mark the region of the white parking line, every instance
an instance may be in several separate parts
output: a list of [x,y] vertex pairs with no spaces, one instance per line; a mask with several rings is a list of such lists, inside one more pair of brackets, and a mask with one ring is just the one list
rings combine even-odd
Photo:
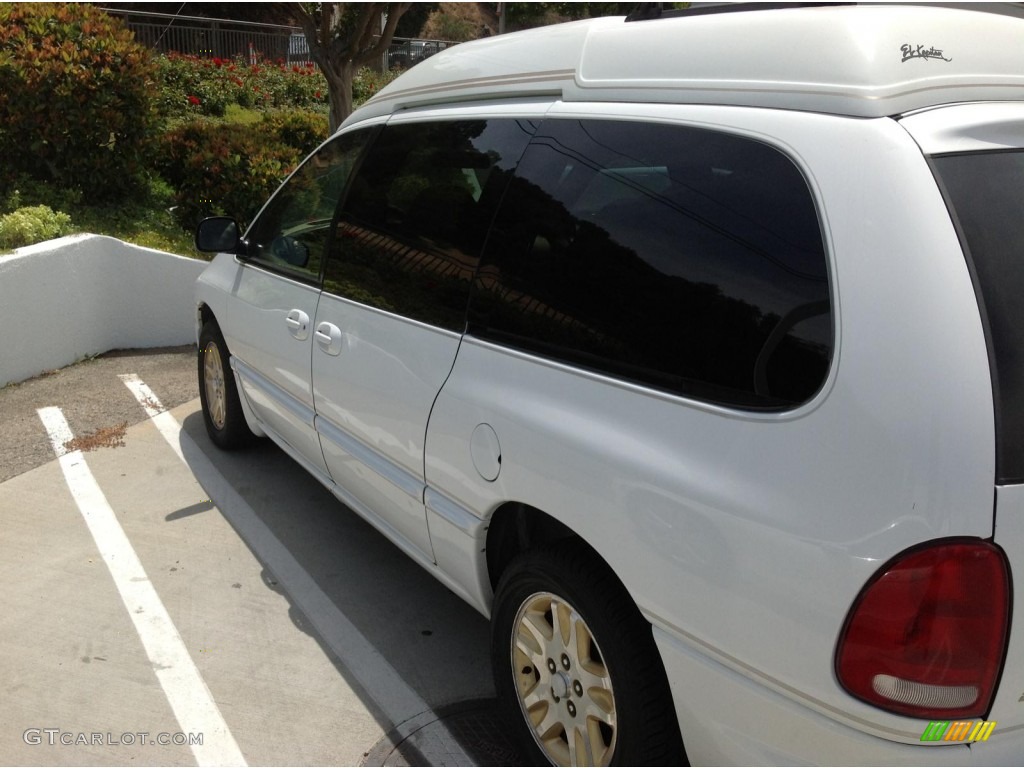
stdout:
[[[323,640],[395,726],[398,737],[402,738],[422,723],[422,715],[431,711],[429,705],[409,686],[381,653],[348,619],[231,485],[170,413],[164,410],[154,393],[134,374],[119,376],[151,416],[159,431],[186,464],[202,487],[253,552],[273,574],[295,604],[311,622]],[[449,736],[447,744],[453,764],[472,765],[469,756],[457,749],[458,742]],[[444,732],[443,722],[437,725]]]
[[132,393],[175,453],[186,464],[178,438],[180,431],[180,426],[174,418],[164,407],[153,391],[135,374],[120,374],[119,377],[125,385]]
[[151,664],[182,731],[189,734],[202,734],[202,744],[189,744],[199,766],[245,766],[246,762],[186,647],[107,500],[91,472],[81,451],[68,452],[64,445],[74,437],[60,408],[50,407],[36,410],[48,433],[70,491],[88,527],[140,638]]

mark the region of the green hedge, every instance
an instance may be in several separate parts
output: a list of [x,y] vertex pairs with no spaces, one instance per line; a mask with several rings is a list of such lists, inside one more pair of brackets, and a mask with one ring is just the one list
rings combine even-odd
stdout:
[[297,110],[266,113],[259,125],[261,132],[275,141],[298,150],[301,156],[306,156],[327,139],[329,129],[328,118],[325,113]]
[[0,250],[14,249],[63,236],[71,232],[71,217],[62,212],[55,211],[44,205],[20,208],[0,217]]
[[18,173],[82,189],[91,198],[105,200],[133,193],[145,177],[147,144],[155,125],[152,95],[153,69],[149,50],[135,43],[132,33],[118,20],[86,4],[0,4],[0,159],[0,181],[10,184]]
[[232,216],[245,226],[280,183],[308,153],[327,138],[327,116],[321,113],[292,110],[265,114],[259,122],[242,124],[202,117],[195,118],[168,131],[163,138],[156,164],[157,170],[175,191],[175,216],[184,227],[191,229],[205,216],[218,215]]
[[277,108],[321,109],[326,113],[328,105],[327,87],[324,77],[316,68],[264,61],[251,65],[240,59],[203,58],[173,52],[156,58],[157,99],[161,115],[169,119],[192,115],[223,116],[228,105],[233,104],[248,108],[266,109]]
[[[64,234],[70,224],[60,211],[45,213],[36,203],[71,212],[78,226],[159,247],[173,247],[178,225],[190,231],[204,215],[229,214],[246,225],[281,181],[309,153],[328,137],[326,79],[314,68],[261,60],[255,66],[244,60],[205,59],[179,54],[155,56],[137,43],[121,21],[85,4],[0,4],[0,191],[21,189],[0,200],[0,214],[18,212],[8,222],[9,248]],[[357,106],[397,76],[362,69],[354,79],[353,94]]]

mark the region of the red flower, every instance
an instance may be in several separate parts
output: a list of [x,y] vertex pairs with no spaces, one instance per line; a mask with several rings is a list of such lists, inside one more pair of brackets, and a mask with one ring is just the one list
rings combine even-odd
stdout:
[[322,95],[320,91],[316,91],[315,94],[315,98],[317,99],[321,99],[322,97]]
[[189,103],[193,105],[201,105],[201,100],[197,97],[193,95],[189,95],[188,98]]

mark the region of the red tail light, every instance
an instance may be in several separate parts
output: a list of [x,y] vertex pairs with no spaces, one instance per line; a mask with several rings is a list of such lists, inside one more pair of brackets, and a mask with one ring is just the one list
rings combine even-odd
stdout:
[[851,609],[836,650],[836,673],[841,684],[853,695],[888,711],[928,719],[972,718],[982,716],[989,710],[1005,652],[1010,593],[1008,568],[1003,552],[991,543],[975,540],[947,541],[906,552],[884,567],[864,588]]

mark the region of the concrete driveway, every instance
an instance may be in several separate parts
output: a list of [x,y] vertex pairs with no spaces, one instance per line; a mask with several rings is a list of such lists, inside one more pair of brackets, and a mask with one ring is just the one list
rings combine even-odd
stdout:
[[6,709],[0,733],[0,763],[27,765],[300,765],[519,764],[493,708],[487,621],[432,579],[267,441],[238,454],[217,451],[205,436],[195,382],[195,350],[189,347],[111,354],[0,391],[0,547],[0,578],[5,586],[0,615],[0,676]]

